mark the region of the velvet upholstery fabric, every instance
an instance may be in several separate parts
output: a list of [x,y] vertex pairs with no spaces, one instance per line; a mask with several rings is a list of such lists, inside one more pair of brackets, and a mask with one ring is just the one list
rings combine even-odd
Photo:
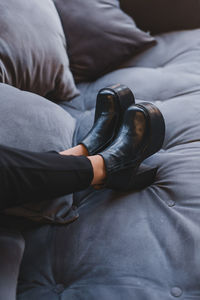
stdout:
[[0,295],[1,299],[16,300],[17,281],[19,273],[20,268],[20,264],[24,253],[25,243],[23,238],[20,233],[14,230],[15,229],[9,230],[1,228],[0,229],[0,285]]
[[[73,223],[62,226],[52,225],[35,226],[31,224],[22,231],[26,243],[26,247],[20,271],[17,300],[79,300],[122,300],[136,299],[141,300],[170,300],[175,299],[196,300],[200,298],[199,280],[200,276],[200,262],[199,258],[200,246],[200,193],[199,189],[200,167],[200,65],[200,30],[188,30],[190,31],[175,32],[157,36],[158,45],[133,58],[124,67],[105,76],[92,83],[79,84],[81,95],[69,103],[62,103],[63,107],[78,120],[74,139],[74,144],[89,130],[93,121],[96,94],[99,89],[112,83],[120,82],[130,87],[136,96],[136,102],[147,101],[155,103],[164,115],[166,126],[166,134],[164,144],[160,152],[146,160],[146,164],[158,167],[156,182],[144,190],[127,193],[116,193],[110,190],[95,191],[91,189],[73,195],[74,205],[78,206],[79,218]],[[15,226],[15,220],[9,220],[9,226]],[[78,121],[82,120],[81,126]]]
[[[57,105],[42,97],[32,93],[21,91],[20,90],[5,84],[0,84],[0,144],[12,147],[35,152],[54,151],[61,151],[71,147],[73,134],[75,126],[75,120],[65,111]],[[36,201],[13,208],[10,208],[4,211],[4,213],[29,218],[35,221],[61,223],[65,223],[74,219],[78,216],[77,212],[72,207],[72,195],[68,195],[51,201],[42,201],[40,204]]]
[[157,33],[167,32],[176,30],[191,29],[200,27],[200,19],[199,15],[200,7],[200,0],[143,0],[120,0],[121,8],[135,20],[137,25],[144,30],[147,30],[154,34]]
[[54,0],[60,16],[65,34],[68,41],[68,50],[70,61],[70,66],[76,81],[80,81],[93,80],[103,74],[119,66],[120,63],[124,61],[135,53],[137,53],[147,46],[152,45],[155,41],[153,37],[137,28],[133,20],[127,15],[120,10],[118,0],[84,0]]
[[6,83],[14,86],[18,88],[39,94],[43,96],[48,95],[51,99],[68,100],[78,94],[76,87],[75,87],[72,75],[69,69],[69,63],[66,51],[66,42],[60,20],[52,0],[28,0],[1,0],[0,5],[0,82]]

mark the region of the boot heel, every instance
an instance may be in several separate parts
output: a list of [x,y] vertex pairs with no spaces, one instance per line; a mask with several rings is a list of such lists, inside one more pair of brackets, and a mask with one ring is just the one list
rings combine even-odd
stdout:
[[127,108],[135,103],[135,99],[133,94],[131,90],[126,86],[121,84],[117,84],[110,86],[106,88],[108,90],[114,93],[117,98],[118,98],[121,108],[122,112],[126,112],[125,111]]
[[[127,108],[132,105],[135,104],[135,100],[134,96],[132,92],[129,88],[124,85],[120,84],[114,84],[116,85],[109,86],[102,89],[98,92],[96,103],[96,107],[98,107],[97,103],[102,101],[106,104],[105,102],[108,102],[110,97],[113,97],[115,102],[118,104],[119,110],[119,114],[121,118],[122,121],[123,117],[123,116]],[[95,121],[96,121],[99,115],[99,111],[96,110],[95,117]]]
[[165,135],[165,122],[163,116],[160,111],[156,106],[151,103],[144,102],[136,105],[137,106],[143,109],[148,119],[149,127],[149,140],[146,149],[145,148],[143,157],[146,158],[152,155],[161,149],[162,146],[164,141]]
[[129,168],[112,173],[110,180],[106,182],[106,187],[115,190],[127,192],[133,190],[138,190],[143,189],[152,184],[155,180],[156,175],[157,171],[157,168],[153,168],[146,165],[146,164],[142,163],[137,171],[135,167],[129,167]]
[[143,189],[149,186],[154,183],[158,168],[154,168],[150,167],[143,163],[144,164],[141,164],[135,176],[132,180],[131,184],[129,185],[131,189],[137,190]]

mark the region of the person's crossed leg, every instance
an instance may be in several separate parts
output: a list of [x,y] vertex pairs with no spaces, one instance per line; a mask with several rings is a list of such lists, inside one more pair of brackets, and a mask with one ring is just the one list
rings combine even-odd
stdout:
[[155,169],[151,170],[146,170],[141,174],[137,176],[138,168],[144,159],[158,151],[161,147],[164,139],[165,127],[164,120],[161,113],[156,106],[150,103],[134,104],[134,97],[132,93],[128,88],[121,85],[117,85],[109,88],[102,89],[97,96],[95,119],[93,127],[80,144],[70,149],[58,153],[53,151],[40,153],[21,150],[0,145],[0,210],[13,206],[32,201],[51,200],[58,197],[87,188],[91,185],[97,187],[103,185],[106,187],[118,190],[128,190],[143,187],[150,183],[155,175]]

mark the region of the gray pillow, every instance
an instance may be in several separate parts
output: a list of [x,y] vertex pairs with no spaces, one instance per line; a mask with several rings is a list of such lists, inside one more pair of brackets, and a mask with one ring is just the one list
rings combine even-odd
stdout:
[[131,56],[142,50],[145,46],[150,45],[155,41],[153,37],[137,28],[133,20],[120,9],[118,0],[54,0],[62,22],[65,34],[68,40],[68,52],[70,60],[70,66],[75,78],[76,82],[91,80],[93,80],[103,74],[119,66],[124,61]]
[[47,95],[56,100],[68,100],[77,95],[77,90],[74,84],[73,78],[69,68],[69,63],[66,51],[66,42],[60,20],[52,0],[0,0],[0,82],[7,83],[23,90],[34,92],[43,96]]
[[159,33],[178,30],[198,28],[200,27],[200,19],[199,15],[200,9],[200,0],[143,0],[120,0],[121,8],[135,20],[138,26],[144,30],[148,30],[152,33]]
[[[44,98],[32,93],[21,91],[8,85],[0,83],[0,144],[32,151],[60,151],[71,147],[73,134],[75,127],[75,120],[65,111],[60,107]],[[73,209],[72,204],[73,200],[72,195],[68,195],[61,198],[50,201],[45,201],[41,203],[31,203],[18,207],[7,209],[3,213],[27,217],[35,221],[43,221],[58,223],[66,223],[77,218],[78,216],[77,212]]]

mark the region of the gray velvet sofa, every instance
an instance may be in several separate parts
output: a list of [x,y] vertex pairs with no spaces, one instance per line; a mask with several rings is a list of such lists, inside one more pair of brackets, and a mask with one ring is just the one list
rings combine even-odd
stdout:
[[155,103],[163,114],[166,124],[166,135],[162,150],[146,160],[146,164],[158,167],[155,183],[143,190],[126,193],[120,193],[105,189],[98,191],[90,189],[71,195],[73,203],[71,208],[77,217],[75,221],[65,224],[41,224],[17,217],[2,215],[1,222],[5,228],[14,228],[20,232],[25,242],[25,247],[19,273],[17,300],[115,300],[171,300],[177,298],[187,300],[200,300],[200,294],[200,28],[160,33],[155,36],[158,44],[131,58],[115,70],[106,74],[92,82],[83,82],[76,85],[81,93],[70,102],[63,102],[58,105],[70,114],[73,119],[71,122],[73,139],[71,145],[77,144],[92,126],[96,95],[99,89],[115,83],[125,84],[133,91],[137,103],[144,101]]

